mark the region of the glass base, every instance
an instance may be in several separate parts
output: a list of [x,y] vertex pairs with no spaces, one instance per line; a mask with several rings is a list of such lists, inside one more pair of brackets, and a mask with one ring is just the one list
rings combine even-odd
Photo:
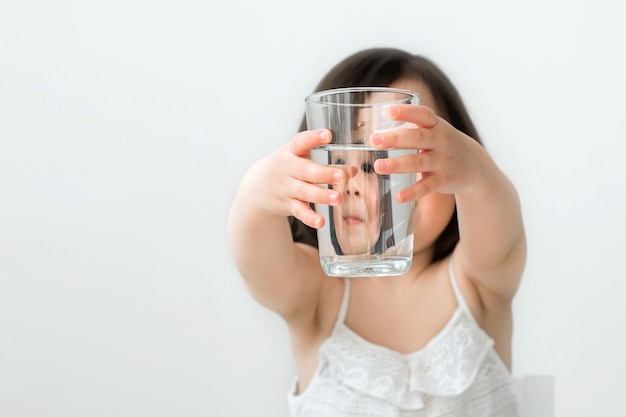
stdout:
[[375,277],[396,276],[405,274],[408,270],[411,264],[412,258],[396,256],[380,257],[373,259],[350,259],[346,256],[322,258],[320,260],[323,270],[327,275],[335,277]]

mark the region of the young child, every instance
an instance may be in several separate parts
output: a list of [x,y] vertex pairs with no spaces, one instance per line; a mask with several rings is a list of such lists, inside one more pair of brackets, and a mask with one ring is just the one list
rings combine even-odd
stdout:
[[480,145],[478,135],[454,86],[435,64],[424,58],[396,49],[379,48],[360,51],[335,66],[320,83],[315,91],[352,86],[388,86],[418,92],[421,105],[395,105],[389,111],[391,118],[418,126],[371,135],[370,146],[382,151],[391,147],[419,149],[417,154],[392,159],[384,157],[373,162],[377,175],[417,171],[417,183],[393,196],[400,202],[416,201],[413,262],[409,271],[403,276],[347,279],[326,276],[320,266],[315,230],[323,226],[323,218],[311,208],[311,204],[338,205],[342,200],[341,187],[325,188],[317,184],[343,185],[349,181],[346,171],[318,164],[309,159],[310,150],[331,140],[328,130],[306,131],[304,121],[299,132],[288,142],[252,166],[242,180],[229,214],[228,231],[234,259],[252,296],[263,305],[281,315],[288,327],[298,374],[288,398],[292,417],[482,416],[517,416],[518,406],[511,375],[512,302],[525,266],[526,245],[519,200],[514,187]]

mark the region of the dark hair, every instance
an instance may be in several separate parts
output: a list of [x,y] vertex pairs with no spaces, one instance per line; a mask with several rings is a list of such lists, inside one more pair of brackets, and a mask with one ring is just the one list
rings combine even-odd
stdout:
[[[348,87],[386,87],[399,80],[406,79],[424,82],[429,87],[441,116],[457,129],[481,143],[478,133],[457,90],[441,69],[428,59],[419,55],[414,55],[402,50],[391,48],[373,48],[358,52],[348,57],[332,68],[316,87],[315,92],[330,89]],[[460,239],[456,209],[447,225],[434,244],[433,262],[439,260],[450,254]],[[317,231],[305,225],[290,215],[289,220],[294,241],[317,247]],[[306,131],[306,121],[304,117],[298,131]]]

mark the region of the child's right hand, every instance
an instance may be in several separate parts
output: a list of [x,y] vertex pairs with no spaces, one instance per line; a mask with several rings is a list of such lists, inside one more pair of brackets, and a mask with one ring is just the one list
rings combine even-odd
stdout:
[[310,151],[317,146],[328,144],[332,138],[329,130],[320,130],[304,131],[295,135],[292,140],[261,160],[256,168],[250,174],[256,177],[254,191],[257,195],[262,209],[267,212],[282,216],[292,215],[307,225],[314,228],[321,228],[324,224],[324,218],[310,207],[309,203],[330,205],[334,206],[340,204],[342,196],[339,192],[323,187],[317,184],[341,184],[347,182],[349,178],[347,171],[338,168],[321,165],[310,160]]

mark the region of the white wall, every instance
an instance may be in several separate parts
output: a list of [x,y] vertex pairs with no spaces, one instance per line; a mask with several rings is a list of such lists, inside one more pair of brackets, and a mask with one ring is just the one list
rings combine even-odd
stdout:
[[291,137],[303,113],[303,99],[331,66],[350,53],[369,46],[395,46],[428,56],[440,64],[460,89],[492,155],[515,182],[522,198],[530,249],[528,267],[516,301],[515,374],[554,374],[557,417],[626,415],[623,392],[626,302],[624,243],[626,206],[623,123],[626,113],[624,1],[530,1],[520,5],[485,0],[432,2],[292,1],[116,1],[25,1],[0,3],[0,416],[286,416],[285,394],[294,372],[284,325],[250,298],[236,273],[225,242],[225,215],[239,179],[250,163]]

